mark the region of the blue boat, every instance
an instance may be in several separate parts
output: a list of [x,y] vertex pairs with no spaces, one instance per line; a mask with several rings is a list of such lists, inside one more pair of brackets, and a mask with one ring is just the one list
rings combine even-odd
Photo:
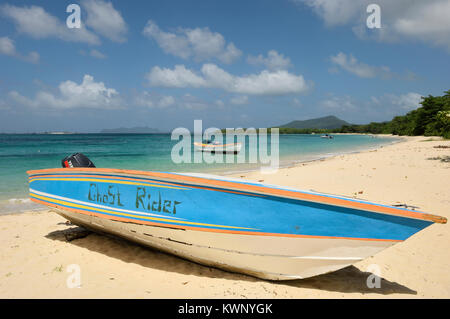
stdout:
[[446,218],[409,209],[378,204],[354,199],[211,175],[158,172],[95,168],[61,168],[29,171],[29,188],[31,200],[47,206],[73,223],[97,231],[106,232],[204,264],[269,280],[283,280],[305,278],[337,270],[373,255],[384,249],[404,240],[434,223],[446,223]]

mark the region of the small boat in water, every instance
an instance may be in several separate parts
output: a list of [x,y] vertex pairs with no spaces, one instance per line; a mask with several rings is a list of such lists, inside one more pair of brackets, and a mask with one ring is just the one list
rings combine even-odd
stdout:
[[197,151],[215,153],[231,153],[236,154],[240,152],[242,145],[241,143],[235,143],[221,144],[217,142],[214,142],[208,141],[204,143],[194,142],[195,150]]
[[115,235],[174,254],[199,263],[270,280],[285,280],[311,277],[343,268],[375,254],[382,250],[402,241],[434,223],[446,223],[446,218],[409,209],[383,205],[355,199],[211,175],[157,172],[88,167],[76,167],[65,159],[65,168],[46,169],[29,171],[29,193],[32,201],[45,205],[73,223],[92,230]]
[[324,135],[322,135],[321,138],[332,139],[333,139],[333,136],[326,134]]

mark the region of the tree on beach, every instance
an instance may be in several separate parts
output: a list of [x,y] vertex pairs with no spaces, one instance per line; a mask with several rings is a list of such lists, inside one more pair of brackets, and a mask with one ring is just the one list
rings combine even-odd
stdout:
[[450,89],[442,96],[434,96],[430,95],[426,97],[422,97],[422,101],[419,103],[423,106],[402,116],[395,116],[390,122],[374,123],[363,125],[347,125],[338,130],[334,130],[331,132],[352,133],[365,133],[378,134],[382,133],[387,134],[415,136],[419,135],[432,136],[442,136],[447,139],[450,138]]
[[279,134],[305,134],[318,133],[322,134],[327,133],[359,133],[382,134],[388,134],[414,136],[420,135],[431,136],[442,136],[447,139],[450,139],[450,89],[442,96],[434,96],[430,95],[426,97],[422,97],[421,106],[417,109],[409,112],[405,115],[401,116],[395,116],[391,121],[383,122],[372,122],[368,124],[360,125],[354,125],[348,124],[336,129],[310,128],[300,128],[280,127]]

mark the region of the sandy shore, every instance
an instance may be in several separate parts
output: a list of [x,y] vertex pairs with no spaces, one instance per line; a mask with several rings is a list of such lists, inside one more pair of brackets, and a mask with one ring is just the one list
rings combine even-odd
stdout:
[[[450,224],[435,224],[408,239],[368,259],[336,272],[308,279],[285,282],[270,282],[206,267],[125,241],[96,234],[67,242],[63,232],[76,226],[66,225],[63,218],[53,213],[46,211],[0,216],[0,298],[450,298]],[[383,147],[377,150],[344,155],[279,170],[276,174],[266,175],[256,172],[239,174],[235,177],[310,190],[356,197],[385,204],[405,203],[420,207],[420,210],[450,218],[450,163],[439,160],[450,155],[450,149],[434,147],[440,145],[450,146],[450,142],[422,137],[411,137],[400,143]],[[365,283],[369,274],[368,267],[373,264],[377,265],[381,271],[381,288],[369,289]],[[68,288],[66,282],[70,274],[67,270],[71,264],[79,264],[81,272],[81,288]]]

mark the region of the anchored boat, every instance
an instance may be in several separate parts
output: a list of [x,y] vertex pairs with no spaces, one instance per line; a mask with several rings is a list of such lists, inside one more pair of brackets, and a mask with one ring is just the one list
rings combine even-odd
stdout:
[[216,142],[208,143],[204,143],[194,142],[195,150],[197,151],[215,153],[232,153],[236,154],[240,152],[242,145],[241,143],[235,143],[221,144]]
[[305,278],[337,270],[373,255],[384,249],[404,240],[434,223],[446,223],[445,218],[399,207],[387,206],[349,198],[204,174],[187,174],[116,169],[71,167],[29,171],[29,187],[31,200],[49,207],[73,223],[90,229],[113,234],[204,264],[271,280],[281,280]]

